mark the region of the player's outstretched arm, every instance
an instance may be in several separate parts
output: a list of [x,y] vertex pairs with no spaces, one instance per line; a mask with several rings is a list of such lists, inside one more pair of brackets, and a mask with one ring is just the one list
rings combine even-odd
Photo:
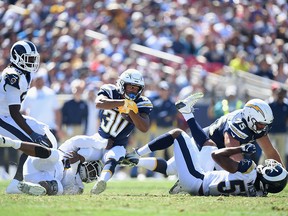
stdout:
[[99,95],[99,97],[98,95],[95,101],[96,107],[96,108],[101,109],[113,109],[117,107],[123,106],[125,104],[125,100],[123,99],[110,99],[103,95]]
[[230,156],[241,153],[246,154],[251,154],[255,153],[256,149],[255,145],[253,144],[247,144],[241,146],[235,147],[231,147],[219,149],[215,150],[217,151],[212,152],[212,157],[215,161],[217,163],[225,170],[229,172],[234,173],[238,171],[244,173],[251,171],[254,165],[253,161],[249,160],[242,160],[238,162],[230,158],[232,157]]

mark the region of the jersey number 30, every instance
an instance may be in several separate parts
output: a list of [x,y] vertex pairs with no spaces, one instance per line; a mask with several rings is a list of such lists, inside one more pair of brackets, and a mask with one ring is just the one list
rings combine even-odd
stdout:
[[126,120],[122,118],[121,114],[113,110],[104,110],[103,114],[106,118],[104,119],[107,121],[103,121],[102,119],[101,126],[102,130],[106,133],[108,133],[112,136],[115,137],[127,126],[129,122]]

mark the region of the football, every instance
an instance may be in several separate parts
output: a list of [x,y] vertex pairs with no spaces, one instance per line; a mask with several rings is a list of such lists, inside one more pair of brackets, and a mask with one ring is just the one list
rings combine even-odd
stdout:
[[128,122],[133,123],[133,122],[129,115],[127,114],[122,113],[121,115],[123,119],[127,120]]

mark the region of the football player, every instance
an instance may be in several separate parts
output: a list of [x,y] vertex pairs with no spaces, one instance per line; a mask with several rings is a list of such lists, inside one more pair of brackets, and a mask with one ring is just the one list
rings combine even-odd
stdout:
[[[0,134],[15,139],[25,141],[38,143],[47,147],[52,147],[57,148],[57,143],[55,138],[50,131],[47,125],[41,123],[30,117],[25,116],[20,113],[21,104],[24,99],[27,92],[30,87],[31,81],[33,74],[37,72],[40,61],[40,57],[36,47],[31,41],[19,41],[14,43],[10,51],[10,65],[4,69],[5,70],[1,73],[0,86],[0,101],[1,105],[0,110]],[[22,154],[20,158],[16,174],[6,190],[7,193],[16,193],[20,192],[17,188],[18,182],[23,179],[22,168],[27,156],[26,154]]]
[[90,194],[101,194],[106,188],[106,182],[113,176],[117,163],[125,157],[126,151],[125,147],[127,146],[129,136],[134,128],[135,127],[143,132],[147,132],[150,126],[150,120],[149,115],[153,107],[151,101],[147,98],[141,95],[144,89],[144,80],[142,75],[138,70],[132,69],[128,69],[122,73],[117,81],[116,85],[112,84],[105,84],[101,87],[96,99],[96,107],[100,110],[99,114],[100,118],[100,126],[97,134],[94,137],[98,140],[95,143],[95,148],[100,148],[104,149],[103,156],[104,167],[99,178],[92,189]]
[[[207,136],[216,144],[218,148],[241,146],[242,144],[251,143],[255,141],[258,143],[266,157],[266,158],[273,159],[281,163],[284,168],[285,166],[277,149],[272,144],[268,135],[270,129],[274,118],[270,106],[262,100],[258,99],[252,99],[247,102],[242,109],[237,110],[221,117],[209,126],[203,129]],[[191,110],[191,103],[193,103],[193,97],[190,96],[184,100],[177,103],[178,109],[183,115],[189,126],[190,130],[193,130],[195,119],[192,111]],[[244,158],[240,153],[232,156],[235,160],[239,161]],[[200,144],[199,149],[203,148]],[[198,144],[197,140],[194,141]]]
[[[82,148],[82,143],[78,143],[77,151],[73,151],[74,147],[77,145],[71,141],[65,144],[67,153],[60,149],[59,150],[42,146],[38,144],[16,140],[13,140],[7,137],[0,136],[0,147],[11,147],[17,150],[20,150],[29,156],[24,164],[23,171],[23,180],[16,185],[20,192],[32,195],[60,195],[65,194],[74,195],[83,193],[84,188],[83,182],[88,183],[97,180],[103,167],[101,161],[83,161],[84,158],[77,152],[90,152],[87,147]],[[69,144],[71,148],[67,148]]]
[[69,148],[74,151],[78,150],[78,146],[74,146],[74,144],[80,143],[82,148],[77,152],[83,160],[102,160],[104,164],[104,167],[97,181],[91,191],[91,194],[101,194],[106,188],[106,182],[113,176],[116,167],[120,160],[125,157],[126,151],[125,147],[128,143],[128,138],[135,126],[142,132],[147,132],[150,125],[150,120],[149,115],[153,107],[151,101],[147,98],[141,95],[144,89],[144,80],[142,74],[138,71],[134,69],[128,69],[121,74],[116,84],[106,84],[102,86],[99,91],[95,102],[96,106],[99,110],[100,122],[100,126],[97,133],[91,136],[78,135],[68,140],[58,148],[67,153]]
[[[178,184],[172,187],[169,193],[175,193],[175,186],[180,187],[177,192],[185,192],[192,195],[209,196],[227,195],[246,196],[265,196],[269,193],[279,193],[284,189],[287,183],[288,175],[287,171],[276,160],[270,159],[265,160],[265,165],[257,165],[251,160],[244,159],[238,162],[230,158],[233,155],[242,153],[251,154],[255,152],[256,148],[254,144],[248,144],[236,147],[229,147],[220,149],[213,151],[211,155],[215,162],[225,170],[204,171],[199,158],[199,151],[197,146],[187,134],[179,129],[175,129],[161,136],[150,142],[146,147],[146,153],[153,151],[160,150],[168,147],[174,144],[174,157],[167,162],[163,159],[157,158],[149,158],[142,157],[136,162],[134,157],[134,163],[141,167],[164,174],[171,175],[177,175],[179,179]],[[206,163],[213,163],[213,161],[206,157]],[[144,156],[144,147],[139,153]]]
[[[182,190],[195,195],[230,195],[228,194],[238,195],[255,196],[264,195],[268,192],[275,193],[280,192],[286,186],[287,180],[287,172],[280,163],[272,159],[266,161],[265,169],[261,166],[256,167],[255,163],[251,160],[244,160],[236,161],[229,158],[236,154],[246,153],[250,154],[256,151],[255,145],[249,144],[236,147],[229,147],[217,150],[216,144],[208,137],[200,126],[195,120],[193,114],[193,105],[204,95],[199,94],[195,94],[189,97],[189,103],[187,101],[180,101],[176,103],[177,108],[181,111],[186,119],[187,112],[192,119],[190,122],[190,127],[193,138],[191,140],[186,133],[179,129],[175,129],[157,138],[146,145],[128,154],[122,162],[125,165],[135,165],[139,166],[168,175],[178,175],[179,181],[171,188],[170,193],[177,193]],[[153,151],[160,150],[171,146],[174,142],[174,157],[167,161],[160,158],[138,158]],[[222,167],[223,171],[212,171],[216,163]],[[198,145],[202,147],[200,153]],[[189,104],[189,111],[187,108],[187,104]]]

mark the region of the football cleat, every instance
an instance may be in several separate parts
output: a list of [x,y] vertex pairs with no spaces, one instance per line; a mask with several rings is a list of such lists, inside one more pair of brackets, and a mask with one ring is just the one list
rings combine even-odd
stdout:
[[105,182],[106,181],[101,180],[97,181],[91,190],[90,193],[93,194],[97,195],[105,191],[107,183]]
[[175,104],[175,105],[179,112],[186,114],[194,112],[194,107],[193,107],[197,102],[198,100],[204,96],[205,95],[201,92],[200,92],[193,94],[182,100],[177,101]]
[[39,184],[37,184],[29,182],[19,182],[17,187],[18,187],[19,190],[26,194],[38,196],[41,196],[46,194],[46,189]]
[[121,161],[121,165],[126,166],[128,166],[133,167],[137,165],[139,161],[140,155],[138,154],[136,149],[134,149],[134,151],[130,153],[126,154],[125,158]]
[[169,194],[173,195],[174,194],[187,194],[187,192],[183,190],[179,182],[179,181],[178,179],[174,185],[173,185],[169,191]]

